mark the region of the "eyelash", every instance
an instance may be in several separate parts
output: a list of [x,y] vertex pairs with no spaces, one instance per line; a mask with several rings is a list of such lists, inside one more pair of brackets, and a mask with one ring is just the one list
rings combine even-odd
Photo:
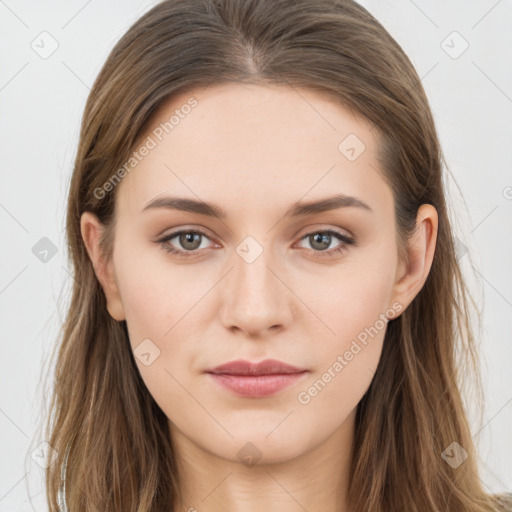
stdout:
[[[322,258],[335,256],[338,253],[344,252],[347,246],[356,244],[355,240],[345,235],[333,230],[323,230],[315,231],[305,234],[300,240],[319,233],[323,234],[332,235],[340,240],[343,243],[337,248],[324,251],[317,251],[313,250],[313,253],[318,253],[312,257],[317,258]],[[177,257],[184,258],[192,257],[201,252],[201,250],[189,251],[184,251],[176,249],[168,244],[170,240],[183,233],[192,233],[201,235],[209,239],[210,237],[204,232],[198,229],[192,229],[177,231],[168,235],[162,239],[156,242],[161,245],[163,249]]]

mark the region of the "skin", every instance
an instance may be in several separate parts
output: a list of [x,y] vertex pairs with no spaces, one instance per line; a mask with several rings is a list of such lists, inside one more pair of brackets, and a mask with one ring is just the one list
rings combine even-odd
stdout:
[[[128,174],[116,188],[116,230],[112,259],[103,258],[98,245],[103,226],[94,215],[86,211],[81,218],[82,235],[113,318],[127,322],[132,349],[148,338],[161,353],[148,367],[136,358],[143,381],[170,421],[169,426],[179,462],[183,497],[174,510],[210,512],[231,510],[258,511],[348,510],[346,499],[356,406],[370,385],[381,354],[385,325],[337,373],[332,367],[364,329],[374,325],[395,304],[402,313],[422,287],[430,269],[435,248],[438,217],[434,206],[422,205],[418,211],[417,230],[408,247],[408,262],[399,261],[392,192],[384,180],[377,159],[377,133],[366,121],[315,92],[288,88],[230,84],[189,92],[163,104],[152,120],[146,136],[193,95],[199,104]],[[271,357],[310,370],[302,380],[268,398],[242,398],[211,382],[204,370],[235,359],[258,361]],[[351,206],[295,218],[283,216],[292,203],[329,197],[336,191],[365,200],[372,212]],[[172,194],[215,203],[225,209],[228,217],[221,220],[199,214],[160,208],[140,212],[154,198]],[[156,241],[182,228],[205,230],[197,255],[181,259],[167,252]],[[328,257],[308,235],[328,229],[353,237],[358,243]],[[352,162],[337,147],[348,134],[356,134],[367,148]],[[250,264],[236,250],[247,235],[253,237],[264,251]],[[331,380],[305,404],[298,400],[299,393],[306,392],[331,367]],[[240,452],[261,457],[256,464],[246,464],[240,457]],[[177,236],[166,244],[187,251]],[[333,236],[326,250],[338,248],[343,243]]]

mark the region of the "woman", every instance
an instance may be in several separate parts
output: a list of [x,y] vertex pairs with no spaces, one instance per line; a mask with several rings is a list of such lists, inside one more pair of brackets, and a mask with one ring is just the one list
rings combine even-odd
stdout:
[[154,7],[132,26],[111,52],[91,91],[84,114],[68,204],[67,233],[75,281],[57,362],[52,422],[46,437],[59,456],[46,472],[50,510],[65,510],[163,511],[272,510],[471,512],[506,510],[506,500],[484,492],[459,387],[464,370],[474,367],[475,353],[466,289],[456,258],[442,180],[442,154],[428,102],[416,71],[397,43],[365,9],[352,1],[304,0],[167,0]]

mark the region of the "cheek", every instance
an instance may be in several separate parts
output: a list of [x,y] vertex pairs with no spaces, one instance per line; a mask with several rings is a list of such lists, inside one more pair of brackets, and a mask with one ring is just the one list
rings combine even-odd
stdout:
[[214,282],[208,283],[213,279],[200,278],[190,270],[186,272],[165,259],[166,253],[157,248],[151,248],[135,252],[123,251],[123,247],[135,247],[135,242],[129,244],[118,242],[119,257],[116,262],[116,276],[125,314],[130,343],[139,372],[146,386],[155,400],[166,413],[178,410],[191,398],[179,383],[189,384],[185,381],[195,360],[196,341],[200,332],[200,323],[207,300],[201,300]]
[[[297,392],[295,406],[295,416],[305,435],[305,445],[315,443],[348,426],[347,421],[355,412],[357,406],[368,389],[371,383],[380,358],[385,329],[381,329],[370,341],[365,344],[356,339],[339,344],[339,350],[333,350],[326,359],[324,367],[313,375]],[[286,432],[283,432],[283,442],[286,442]]]
[[[337,333],[324,338],[321,343],[316,343],[315,356],[317,363],[310,379],[298,389],[295,398],[298,418],[302,418],[305,425],[316,426],[324,436],[338,429],[353,412],[371,384],[380,359],[387,326],[386,315],[393,316],[393,309],[388,310],[386,299],[387,287],[383,284],[376,286],[374,282],[372,287],[363,291],[356,287],[352,295],[342,295],[333,308],[328,310],[324,315],[325,322]],[[320,427],[317,418],[322,418]]]
[[[131,334],[133,334],[132,344],[136,344],[141,338],[153,338],[160,340],[166,340],[170,338],[176,325],[190,313],[195,314],[192,310],[199,302],[205,291],[204,280],[194,278],[194,274],[172,263],[163,249],[156,247],[145,247],[137,252],[126,252],[121,256],[116,264],[116,275],[128,326]],[[122,254],[122,244],[119,243],[119,254]],[[136,246],[135,240],[131,247]]]
[[[361,251],[341,262],[340,265],[329,268],[314,276],[308,275],[306,279],[298,273],[290,281],[297,296],[301,297],[307,308],[295,321],[300,324],[305,322],[309,337],[317,338],[320,336],[327,342],[327,346],[342,350],[345,344],[372,326],[390,307],[395,269],[395,258],[393,252],[381,252],[381,256],[377,257],[378,252]],[[314,330],[315,325],[317,330],[316,336]]]
[[[361,258],[356,262],[333,272],[329,279],[317,281],[317,286],[309,288],[307,303],[326,327],[321,342],[315,344],[315,356],[317,363],[309,381],[302,386],[297,395],[297,403],[315,417],[325,418],[326,428],[333,428],[344,420],[356,406],[370,385],[379,362],[387,326],[387,317],[392,318],[397,314],[390,303],[394,272],[394,253],[390,252],[388,258]],[[308,337],[312,339],[318,339],[310,329]],[[307,293],[305,288],[299,293]],[[320,325],[317,319],[316,326]]]

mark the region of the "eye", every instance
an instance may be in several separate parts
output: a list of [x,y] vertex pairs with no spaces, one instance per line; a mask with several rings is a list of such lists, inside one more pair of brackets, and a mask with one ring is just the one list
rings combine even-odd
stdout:
[[[201,245],[202,238],[210,238],[202,230],[182,230],[170,234],[157,242],[168,252],[179,257],[187,257],[192,256],[200,252],[200,249],[205,249]],[[176,248],[169,243],[176,238],[179,244],[183,249]]]
[[[333,256],[342,252],[345,250],[347,245],[355,245],[355,240],[352,238],[346,235],[333,230],[327,230],[323,231],[310,232],[300,239],[302,240],[307,240],[313,249],[313,257],[318,258]],[[337,238],[341,243],[337,247],[327,250],[331,246],[331,242]]]

